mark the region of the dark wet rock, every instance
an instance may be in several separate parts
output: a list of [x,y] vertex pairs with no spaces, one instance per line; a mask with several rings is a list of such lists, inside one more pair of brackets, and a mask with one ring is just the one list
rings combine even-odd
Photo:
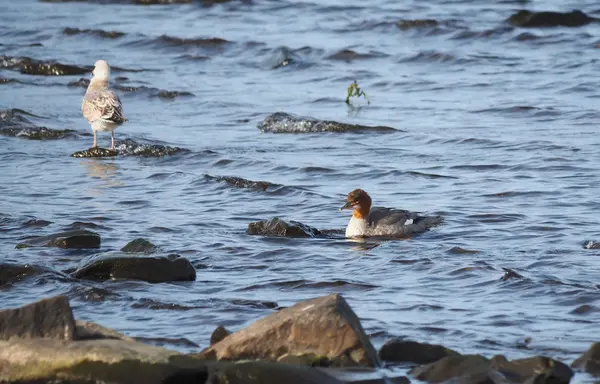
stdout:
[[71,309],[68,300],[64,295],[51,298],[45,299],[24,306],[19,308],[2,310],[0,312],[0,340],[43,338],[45,339],[72,340],[75,338],[75,323]]
[[583,247],[585,249],[600,249],[600,243],[592,240],[590,240],[584,242]]
[[231,334],[231,332],[224,327],[220,325],[219,325],[212,333],[210,337],[210,345],[213,345],[221,341]]
[[99,29],[86,29],[72,28],[66,27],[68,28],[63,29],[63,34],[68,35],[74,35],[85,34],[98,36],[103,38],[116,39],[125,36],[125,32],[113,31],[107,31]]
[[600,21],[598,18],[591,17],[579,10],[574,10],[570,12],[535,12],[527,10],[520,10],[508,18],[507,22],[515,26],[522,27],[556,27],[560,26],[569,27],[577,27]]
[[407,19],[403,20],[396,21],[396,26],[402,30],[405,30],[419,28],[426,28],[435,27],[439,25],[439,21],[432,19]]
[[184,148],[167,146],[156,144],[141,144],[129,139],[124,141],[120,141],[115,144],[115,150],[121,155],[125,155],[149,157],[159,157],[178,154],[179,153],[186,153],[190,151]]
[[293,306],[283,309],[255,322],[248,327],[232,334],[202,352],[200,356],[214,355],[218,359],[230,360],[259,359],[276,361],[285,356],[298,356],[311,355],[329,360],[329,364],[335,366],[363,366],[374,367],[379,366],[377,354],[356,315],[341,295],[333,294],[300,302]]
[[488,373],[490,365],[490,361],[484,357],[479,355],[460,355],[456,356],[447,356],[433,363],[416,367],[411,370],[410,374],[418,379],[432,383],[440,383],[452,380],[458,383],[471,384],[493,384],[493,381],[489,378]]
[[149,241],[145,239],[141,238],[137,238],[130,242],[121,249],[122,252],[129,253],[152,253],[158,250],[158,247],[153,244]]
[[124,254],[100,254],[83,260],[72,276],[76,278],[102,281],[110,279],[124,279],[141,280],[153,283],[180,281],[194,281],[196,277],[196,273],[194,268],[188,260],[177,255],[145,257],[137,257]]
[[240,177],[226,176],[210,176],[212,175],[204,175],[205,179],[212,181],[222,182],[226,183],[235,188],[242,188],[251,189],[266,190],[270,187],[275,185],[269,182],[261,181],[254,181],[245,179]]
[[501,279],[502,281],[506,281],[510,279],[521,279],[524,277],[523,276],[511,269],[506,268],[502,268],[505,272],[502,278]]
[[481,252],[477,250],[472,250],[466,249],[456,246],[455,246],[445,252],[452,254],[477,254]]
[[600,312],[600,308],[599,308],[595,306],[585,304],[579,306],[569,313],[573,314],[581,315],[589,313]]
[[58,233],[46,236],[36,237],[30,238],[16,246],[16,249],[32,247],[57,247],[71,249],[76,249],[99,248],[101,243],[100,235],[94,232],[85,230],[73,230]]
[[509,361],[503,356],[495,356],[491,361],[491,365],[492,371],[490,375],[494,382],[498,382],[498,375],[509,382],[515,383],[548,384],[568,384],[573,375],[573,371],[564,363],[545,357],[539,356],[528,358]]
[[208,383],[249,384],[268,384],[272,383],[301,384],[341,384],[343,382],[318,369],[298,365],[273,363],[265,361],[249,361],[247,362],[228,363],[224,362],[213,363],[214,370],[211,374]]
[[109,157],[113,157],[118,156],[119,152],[105,148],[97,147],[93,147],[86,150],[80,151],[75,152],[71,154],[71,157],[80,158],[94,158]]
[[420,364],[428,364],[439,360],[447,356],[457,356],[460,354],[455,351],[447,348],[441,345],[435,345],[406,340],[394,339],[385,343],[379,351],[379,356],[383,361],[398,362],[410,362]]
[[277,218],[257,222],[253,222],[248,225],[247,233],[251,235],[273,236],[288,237],[316,237],[322,235],[320,231],[307,225],[294,221],[287,222]]
[[30,276],[34,276],[42,274],[49,271],[44,268],[30,265],[24,265],[9,263],[0,263],[0,287],[14,283],[25,279]]
[[336,60],[350,62],[357,60],[362,60],[374,58],[383,56],[383,54],[373,54],[375,53],[364,54],[358,53],[352,50],[345,49],[326,57],[331,60]]
[[94,68],[88,67],[83,67],[64,64],[53,61],[40,61],[27,57],[20,57],[0,56],[0,68],[10,69],[20,71],[21,73],[33,75],[56,76],[81,75],[89,73]]
[[276,112],[266,117],[258,126],[263,132],[278,133],[305,133],[328,132],[348,132],[357,133],[370,132],[389,133],[399,131],[391,127],[383,126],[368,126],[343,123],[334,121],[320,120],[309,117],[301,117],[282,112]]
[[595,342],[597,343],[592,344],[588,350],[581,356],[574,361],[570,366],[574,368],[580,369],[588,373],[597,377],[600,377],[600,342]]
[[32,140],[51,140],[62,139],[68,137],[75,136],[76,131],[68,129],[61,130],[42,127],[7,126],[4,127],[0,126],[0,135]]

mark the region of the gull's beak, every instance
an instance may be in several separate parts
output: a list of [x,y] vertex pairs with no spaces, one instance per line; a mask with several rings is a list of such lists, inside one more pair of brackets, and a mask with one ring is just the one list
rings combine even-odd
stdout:
[[352,208],[352,202],[347,202],[346,204],[339,209],[341,211],[345,209],[349,209]]

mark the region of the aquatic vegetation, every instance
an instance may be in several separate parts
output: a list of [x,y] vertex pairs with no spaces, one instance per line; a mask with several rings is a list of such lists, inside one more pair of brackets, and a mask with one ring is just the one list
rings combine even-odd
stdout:
[[350,105],[350,98],[353,97],[359,97],[363,96],[369,105],[370,101],[367,95],[359,86],[356,80],[354,80],[349,86],[347,90],[347,96],[345,100],[346,104]]

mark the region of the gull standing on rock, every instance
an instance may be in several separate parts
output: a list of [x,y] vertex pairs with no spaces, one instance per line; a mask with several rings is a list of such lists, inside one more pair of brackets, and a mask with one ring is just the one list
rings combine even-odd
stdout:
[[110,68],[107,62],[103,60],[98,60],[92,73],[93,75],[83,100],[82,107],[82,111],[83,115],[90,124],[94,134],[94,138],[93,147],[97,147],[96,134],[97,131],[111,131],[111,150],[114,150],[114,129],[129,120],[123,116],[123,110],[121,102],[118,96],[112,91],[108,89],[108,83],[110,75]]

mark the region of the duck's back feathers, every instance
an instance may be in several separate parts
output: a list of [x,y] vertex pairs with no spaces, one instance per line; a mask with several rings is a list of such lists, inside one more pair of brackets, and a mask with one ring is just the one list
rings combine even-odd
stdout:
[[422,216],[418,213],[405,210],[396,209],[381,207],[373,207],[369,214],[367,232],[367,236],[404,236],[425,231],[432,227],[440,224],[443,220],[441,216]]

